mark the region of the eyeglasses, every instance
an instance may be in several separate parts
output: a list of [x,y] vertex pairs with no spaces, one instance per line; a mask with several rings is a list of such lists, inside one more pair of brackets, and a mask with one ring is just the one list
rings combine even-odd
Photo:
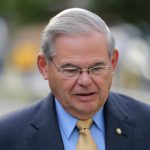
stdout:
[[56,64],[55,64],[51,58],[49,58],[52,63],[58,72],[60,72],[64,75],[62,76],[69,77],[74,77],[79,75],[83,73],[83,72],[87,72],[89,75],[90,73],[94,75],[99,75],[103,74],[107,71],[111,70],[111,67],[109,66],[100,65],[96,64],[88,68],[81,68],[76,66],[72,64],[66,64],[62,65],[58,68]]

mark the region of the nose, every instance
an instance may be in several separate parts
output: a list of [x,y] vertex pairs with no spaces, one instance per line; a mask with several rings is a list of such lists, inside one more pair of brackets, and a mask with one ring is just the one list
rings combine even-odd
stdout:
[[84,71],[86,72],[82,72],[79,77],[77,82],[78,82],[79,85],[85,87],[89,86],[92,82],[92,80],[89,74],[87,73],[89,72]]

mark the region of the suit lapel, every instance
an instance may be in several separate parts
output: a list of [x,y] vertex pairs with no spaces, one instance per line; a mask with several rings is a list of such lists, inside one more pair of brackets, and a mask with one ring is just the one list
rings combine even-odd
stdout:
[[[44,99],[41,104],[38,112],[33,119],[30,125],[31,127],[29,133],[31,133],[29,136],[30,143],[32,148],[32,150],[40,150],[42,149],[47,150],[51,149],[56,150],[64,150],[63,142],[61,136],[58,123],[57,118],[54,101],[54,99],[51,95]],[[106,134],[105,133],[106,141],[106,150],[128,150],[132,149],[133,133],[133,129],[128,120],[128,116],[124,110],[120,107],[120,103],[118,103],[117,99],[119,98],[115,95],[111,94],[110,95],[105,105],[104,109]],[[122,132],[120,133],[116,131],[118,129]]]
[[128,116],[124,110],[122,108],[124,107],[120,107],[120,105],[117,100],[117,96],[115,96],[115,97],[111,94],[108,99],[105,105],[104,110],[105,119],[106,131],[106,150],[130,150],[132,146],[133,133],[133,129],[129,122],[128,121]]
[[64,150],[63,142],[61,136],[57,119],[54,101],[54,99],[52,96],[48,96],[45,100],[43,100],[38,112],[35,117],[32,121],[30,125],[31,125],[31,132],[30,139],[32,150],[43,150],[41,149],[48,150],[52,149],[55,150]]

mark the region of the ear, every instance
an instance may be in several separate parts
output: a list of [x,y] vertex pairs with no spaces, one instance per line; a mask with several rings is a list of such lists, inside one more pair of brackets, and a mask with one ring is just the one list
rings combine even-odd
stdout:
[[115,49],[111,57],[112,68],[113,70],[114,71],[117,65],[119,56],[119,51],[116,49]]
[[37,57],[37,65],[39,70],[41,74],[45,80],[48,80],[48,65],[45,57],[44,54],[40,53],[39,53]]

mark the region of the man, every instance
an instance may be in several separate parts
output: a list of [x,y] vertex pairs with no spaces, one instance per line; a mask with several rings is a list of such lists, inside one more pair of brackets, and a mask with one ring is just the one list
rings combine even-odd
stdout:
[[[127,96],[110,92],[113,74],[117,64],[118,58],[118,52],[115,48],[115,44],[114,39],[109,29],[102,19],[95,14],[86,10],[77,8],[71,8],[63,11],[50,20],[43,33],[41,51],[37,58],[37,62],[39,70],[45,80],[47,79],[52,93],[41,101],[34,104],[23,109],[10,114],[0,119],[0,149],[3,150],[80,150],[90,150],[94,149],[101,150],[150,150],[150,118],[150,107]],[[81,129],[80,121],[84,124],[88,120],[92,121],[92,126]],[[94,148],[89,148],[91,144]],[[89,142],[84,143],[85,139]]]

